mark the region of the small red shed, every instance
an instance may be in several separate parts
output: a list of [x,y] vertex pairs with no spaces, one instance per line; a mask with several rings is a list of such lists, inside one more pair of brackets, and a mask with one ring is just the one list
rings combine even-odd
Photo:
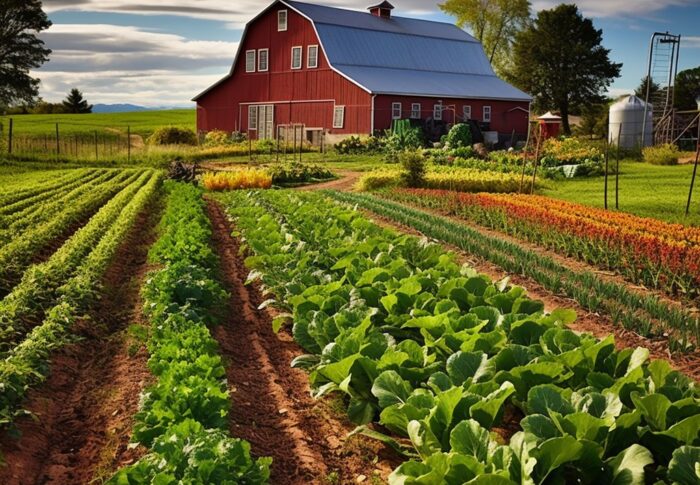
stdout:
[[392,16],[393,5],[386,1],[369,8],[369,13],[285,0],[277,0],[247,24],[230,73],[196,97],[198,130],[204,132],[215,129],[244,132],[253,138],[274,138],[290,125],[302,125],[309,141],[323,131],[329,144],[351,135],[369,135],[389,128],[395,118],[454,123],[467,119],[477,120],[486,129],[510,135],[513,131],[525,137],[528,126],[530,96],[496,77],[480,43],[467,33],[451,24]]

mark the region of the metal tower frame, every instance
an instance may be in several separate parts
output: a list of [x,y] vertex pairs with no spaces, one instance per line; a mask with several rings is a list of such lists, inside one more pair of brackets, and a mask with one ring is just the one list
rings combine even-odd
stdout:
[[[673,137],[674,125],[675,80],[677,73],[681,36],[656,31],[650,38],[647,77],[647,82],[645,100],[645,108],[643,122],[642,133],[646,133],[647,114],[651,102],[650,97],[651,84],[654,80],[652,76],[654,67],[659,63],[666,62],[668,63],[665,82],[665,98],[662,106],[652,106],[654,114],[653,139],[653,143],[669,143]],[[664,51],[659,52],[659,45],[671,44],[669,56],[663,57]]]

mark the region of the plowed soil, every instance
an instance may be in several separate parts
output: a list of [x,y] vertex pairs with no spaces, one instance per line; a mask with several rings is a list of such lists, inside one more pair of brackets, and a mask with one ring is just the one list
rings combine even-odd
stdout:
[[80,340],[57,351],[51,361],[51,375],[43,385],[30,392],[25,408],[32,412],[37,419],[23,418],[16,422],[20,439],[4,434],[0,438],[0,448],[7,464],[0,469],[0,483],[7,485],[54,484],[86,484],[108,477],[117,469],[136,460],[145,450],[128,448],[134,415],[138,408],[139,394],[151,377],[146,366],[147,356],[141,342],[129,336],[128,327],[141,322],[141,304],[139,289],[147,268],[147,251],[155,239],[155,228],[161,209],[154,205],[146,209],[120,248],[114,262],[105,274],[103,297],[88,317],[79,322],[73,330]]
[[249,441],[256,456],[271,456],[273,460],[271,484],[288,485],[371,482],[373,475],[385,478],[398,461],[376,442],[362,437],[345,438],[354,429],[354,425],[345,420],[341,401],[315,400],[311,397],[306,372],[290,368],[291,361],[303,352],[286,330],[276,334],[272,331],[271,312],[257,309],[263,299],[257,287],[244,285],[248,272],[244,266],[238,241],[230,236],[231,228],[223,210],[216,202],[209,201],[208,210],[213,223],[215,247],[221,259],[222,277],[231,295],[226,319],[213,331],[227,364],[227,375],[232,401],[230,430],[232,435]]

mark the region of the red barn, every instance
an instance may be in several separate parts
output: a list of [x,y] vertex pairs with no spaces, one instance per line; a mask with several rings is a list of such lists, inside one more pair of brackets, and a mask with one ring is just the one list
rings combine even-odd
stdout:
[[285,0],[278,0],[268,7],[246,25],[230,74],[196,97],[198,130],[204,132],[215,129],[248,133],[251,138],[274,138],[289,124],[303,124],[307,139],[312,140],[315,134],[325,132],[328,143],[352,135],[366,135],[390,128],[393,119],[409,119],[452,123],[467,119],[477,120],[487,130],[510,136],[513,131],[523,136],[527,132],[531,97],[496,77],[481,45],[475,38],[452,24],[391,16],[393,6],[387,2],[370,8],[368,13]]

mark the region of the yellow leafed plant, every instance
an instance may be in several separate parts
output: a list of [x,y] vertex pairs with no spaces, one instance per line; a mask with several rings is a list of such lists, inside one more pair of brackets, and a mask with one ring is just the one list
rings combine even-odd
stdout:
[[248,168],[233,171],[205,173],[202,177],[202,184],[207,190],[216,191],[220,191],[244,189],[269,189],[272,185],[272,177],[267,171],[259,169],[252,169]]

